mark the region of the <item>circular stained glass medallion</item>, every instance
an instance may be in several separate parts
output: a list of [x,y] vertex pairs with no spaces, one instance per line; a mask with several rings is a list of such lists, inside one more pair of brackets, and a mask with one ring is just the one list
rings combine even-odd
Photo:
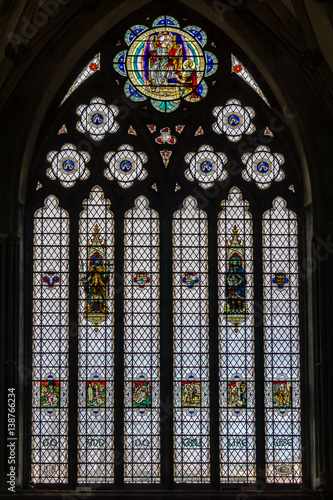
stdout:
[[91,123],[95,126],[99,127],[99,126],[103,125],[104,121],[104,116],[102,113],[98,112],[93,112],[95,113],[91,114],[90,119]]
[[199,168],[201,173],[205,174],[209,174],[213,169],[213,164],[211,161],[207,160],[204,160],[200,162]]
[[133,162],[127,159],[124,159],[119,162],[119,168],[123,173],[127,173],[131,172],[133,168]]
[[256,166],[256,170],[261,174],[266,174],[270,169],[270,165],[267,161],[261,160],[257,162]]
[[76,168],[76,162],[73,160],[69,158],[67,158],[63,160],[61,164],[63,170],[68,173],[74,171]]
[[228,125],[235,128],[240,126],[242,122],[241,117],[238,115],[234,113],[232,113],[227,116],[227,121]]
[[132,84],[139,93],[155,100],[172,101],[191,95],[193,99],[198,98],[197,91],[205,73],[206,65],[205,55],[198,41],[189,33],[175,27],[168,27],[164,26],[154,28],[139,34],[132,43],[127,53],[126,60],[127,73]]

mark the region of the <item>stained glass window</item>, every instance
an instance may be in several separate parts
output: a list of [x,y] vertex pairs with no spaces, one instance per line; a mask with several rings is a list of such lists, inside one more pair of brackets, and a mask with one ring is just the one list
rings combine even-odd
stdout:
[[134,208],[126,212],[125,218],[124,286],[124,359],[125,369],[124,389],[125,393],[124,442],[125,449],[124,462],[125,469],[124,476],[125,482],[140,483],[160,482],[160,378],[159,333],[160,316],[159,291],[160,282],[159,273],[159,218],[157,212],[150,208],[147,198],[141,196],[136,199]]
[[36,483],[62,483],[68,480],[68,362],[69,286],[69,220],[68,213],[60,207],[58,199],[51,194],[45,200],[44,207],[37,210],[34,217],[33,266],[33,303],[32,380],[32,435],[31,480]]
[[99,52],[83,69],[77,77],[65,95],[60,105],[61,106],[79,86],[92,75],[97,71],[101,70],[101,64],[100,62],[101,56]]
[[266,477],[268,482],[297,483],[301,481],[301,445],[300,412],[301,408],[300,393],[300,356],[299,333],[298,254],[298,231],[296,214],[287,208],[287,203],[282,197],[274,198],[272,209],[265,212],[263,218],[264,326],[265,376]]
[[114,218],[110,208],[111,202],[105,198],[101,187],[95,186],[92,190],[88,199],[83,201],[83,208],[79,220],[79,308],[78,411],[78,481],[86,483],[106,483],[113,482],[114,443],[114,297]]
[[[93,72],[101,73],[84,86],[60,110],[53,131],[47,138],[31,181],[34,197],[28,217],[33,218],[32,363],[32,444],[30,480],[37,485],[61,483],[73,488],[179,488],[226,489],[253,488],[265,479],[268,487],[275,483],[301,483],[300,368],[298,253],[298,226],[296,213],[288,208],[290,199],[296,212],[296,197],[301,191],[293,170],[287,129],[270,131],[268,100],[243,64],[231,53],[232,71],[230,75],[230,51],[227,58],[207,24],[190,18],[162,15],[141,17],[123,30],[123,38],[113,45],[107,40],[99,53],[85,66],[63,100],[67,99]],[[202,107],[213,74],[219,84],[208,108]],[[262,140],[253,149],[245,145],[263,131]],[[119,104],[121,87],[126,97],[126,110]],[[101,55],[109,69],[101,72]],[[98,80],[98,90],[88,85]]]
[[221,202],[222,210],[218,216],[219,314],[219,371],[220,393],[220,446],[221,466],[220,473],[222,482],[254,482],[256,478],[255,427],[254,341],[253,320],[253,237],[252,218],[249,212],[249,203],[243,199],[239,188],[232,188],[226,201]]
[[173,320],[174,372],[174,478],[176,482],[195,483],[210,482],[210,453],[209,382],[208,329],[209,325],[208,292],[208,225],[206,212],[198,209],[196,199],[187,196],[181,209],[175,212],[173,219]]

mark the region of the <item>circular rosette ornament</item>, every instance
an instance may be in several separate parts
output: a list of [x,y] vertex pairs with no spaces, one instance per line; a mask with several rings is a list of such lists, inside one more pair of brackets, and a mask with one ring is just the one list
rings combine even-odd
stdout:
[[273,180],[277,181],[281,181],[285,176],[284,172],[279,168],[284,162],[284,155],[276,153],[271,153],[269,147],[261,145],[256,148],[255,153],[245,153],[241,158],[246,168],[242,173],[242,177],[247,181],[254,180],[259,188],[263,189],[268,188]]
[[89,132],[92,139],[96,141],[100,141],[105,137],[105,133],[115,133],[119,128],[119,124],[115,121],[115,117],[119,114],[119,109],[113,105],[106,105],[105,101],[101,98],[97,97],[91,100],[89,105],[79,105],[76,112],[80,117],[80,121],[76,125],[77,130],[82,133]]
[[111,180],[116,179],[121,187],[128,188],[132,185],[134,180],[143,180],[148,174],[145,168],[144,170],[143,164],[147,162],[148,158],[146,154],[142,152],[135,152],[131,146],[126,144],[120,146],[117,152],[107,152],[104,159],[108,166],[104,172],[105,177]]
[[227,101],[226,106],[216,106],[213,110],[213,114],[216,118],[216,122],[213,123],[212,128],[217,134],[221,134],[225,133],[229,141],[235,142],[239,141],[244,133],[248,135],[254,132],[256,128],[255,127],[251,120],[256,115],[252,107],[242,106],[240,100],[232,99]]
[[224,153],[220,152],[215,153],[213,148],[208,145],[203,145],[199,148],[197,153],[193,152],[187,153],[184,160],[189,164],[189,169],[186,170],[184,176],[191,181],[198,180],[200,186],[206,189],[211,188],[216,180],[224,181],[227,177],[228,173],[224,170],[224,166],[228,161],[227,157]]
[[177,109],[183,99],[192,103],[200,101],[207,96],[208,88],[205,78],[210,77],[216,70],[218,66],[218,60],[213,53],[202,50],[207,42],[207,36],[201,27],[191,25],[181,29],[179,22],[173,17],[163,15],[154,20],[150,28],[140,24],[132,26],[126,31],[124,38],[128,48],[119,52],[114,58],[113,67],[117,73],[127,78],[124,84],[124,95],[135,102],[141,102],[149,99],[153,107],[161,112],[169,113]]
[[59,179],[61,184],[66,187],[72,187],[78,179],[84,180],[88,178],[90,173],[85,164],[90,161],[90,157],[89,153],[82,151],[77,151],[76,147],[72,144],[67,143],[62,146],[61,151],[50,151],[47,156],[47,161],[51,163],[51,167],[47,169],[46,174],[50,179],[54,180]]

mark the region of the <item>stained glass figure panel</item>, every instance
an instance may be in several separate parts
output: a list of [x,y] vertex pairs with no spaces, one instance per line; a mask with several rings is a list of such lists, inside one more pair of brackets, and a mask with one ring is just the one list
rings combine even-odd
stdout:
[[78,483],[112,483],[114,474],[114,330],[114,220],[110,201],[105,198],[103,191],[99,186],[94,186],[88,199],[84,200],[79,220],[79,334],[78,347],[79,353],[78,386]]
[[249,211],[249,203],[243,199],[241,191],[235,187],[229,191],[228,199],[221,203],[222,210],[218,216],[218,286],[219,308],[218,322],[219,332],[219,385],[220,427],[219,431],[220,457],[220,482],[248,483],[256,481],[255,418],[254,344],[253,318],[253,232],[252,217]]
[[301,422],[299,330],[298,256],[298,230],[296,214],[287,208],[287,202],[278,196],[273,202],[273,208],[263,214],[263,249],[264,321],[265,383],[265,417],[266,481],[272,483],[300,483],[302,478],[301,453]]
[[35,483],[66,483],[68,479],[68,320],[69,222],[68,213],[59,206],[58,198],[50,194],[45,200],[44,207],[36,210],[34,218],[33,263],[33,323],[32,346],[32,439],[31,468],[31,481]]
[[198,209],[196,200],[189,195],[185,200],[182,208],[174,213],[173,222],[173,340],[174,358],[174,420],[173,424],[174,444],[174,480],[178,483],[208,483],[210,479],[210,432],[209,399],[209,356],[208,335],[209,320],[208,291],[208,225],[206,212]]
[[125,400],[124,429],[124,479],[126,483],[156,483],[160,481],[160,328],[160,310],[159,227],[159,217],[157,212],[151,209],[147,197],[139,196],[135,201],[134,208],[126,212],[124,223],[124,336],[124,354],[125,376],[124,384]]

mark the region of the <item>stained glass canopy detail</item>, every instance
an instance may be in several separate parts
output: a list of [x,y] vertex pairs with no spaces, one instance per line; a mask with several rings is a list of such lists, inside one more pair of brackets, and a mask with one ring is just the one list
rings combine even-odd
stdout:
[[121,75],[127,78],[124,87],[125,95],[132,100],[138,102],[150,99],[152,105],[161,112],[171,112],[178,108],[182,99],[191,102],[198,102],[207,95],[208,89],[205,79],[216,72],[218,65],[218,60],[214,54],[204,51],[203,48],[207,41],[207,35],[200,27],[194,26],[180,27],[179,22],[169,16],[161,16],[154,20],[150,29],[142,25],[132,26],[125,34],[125,41],[128,46],[128,50],[123,50],[116,55],[113,62],[114,69]]

